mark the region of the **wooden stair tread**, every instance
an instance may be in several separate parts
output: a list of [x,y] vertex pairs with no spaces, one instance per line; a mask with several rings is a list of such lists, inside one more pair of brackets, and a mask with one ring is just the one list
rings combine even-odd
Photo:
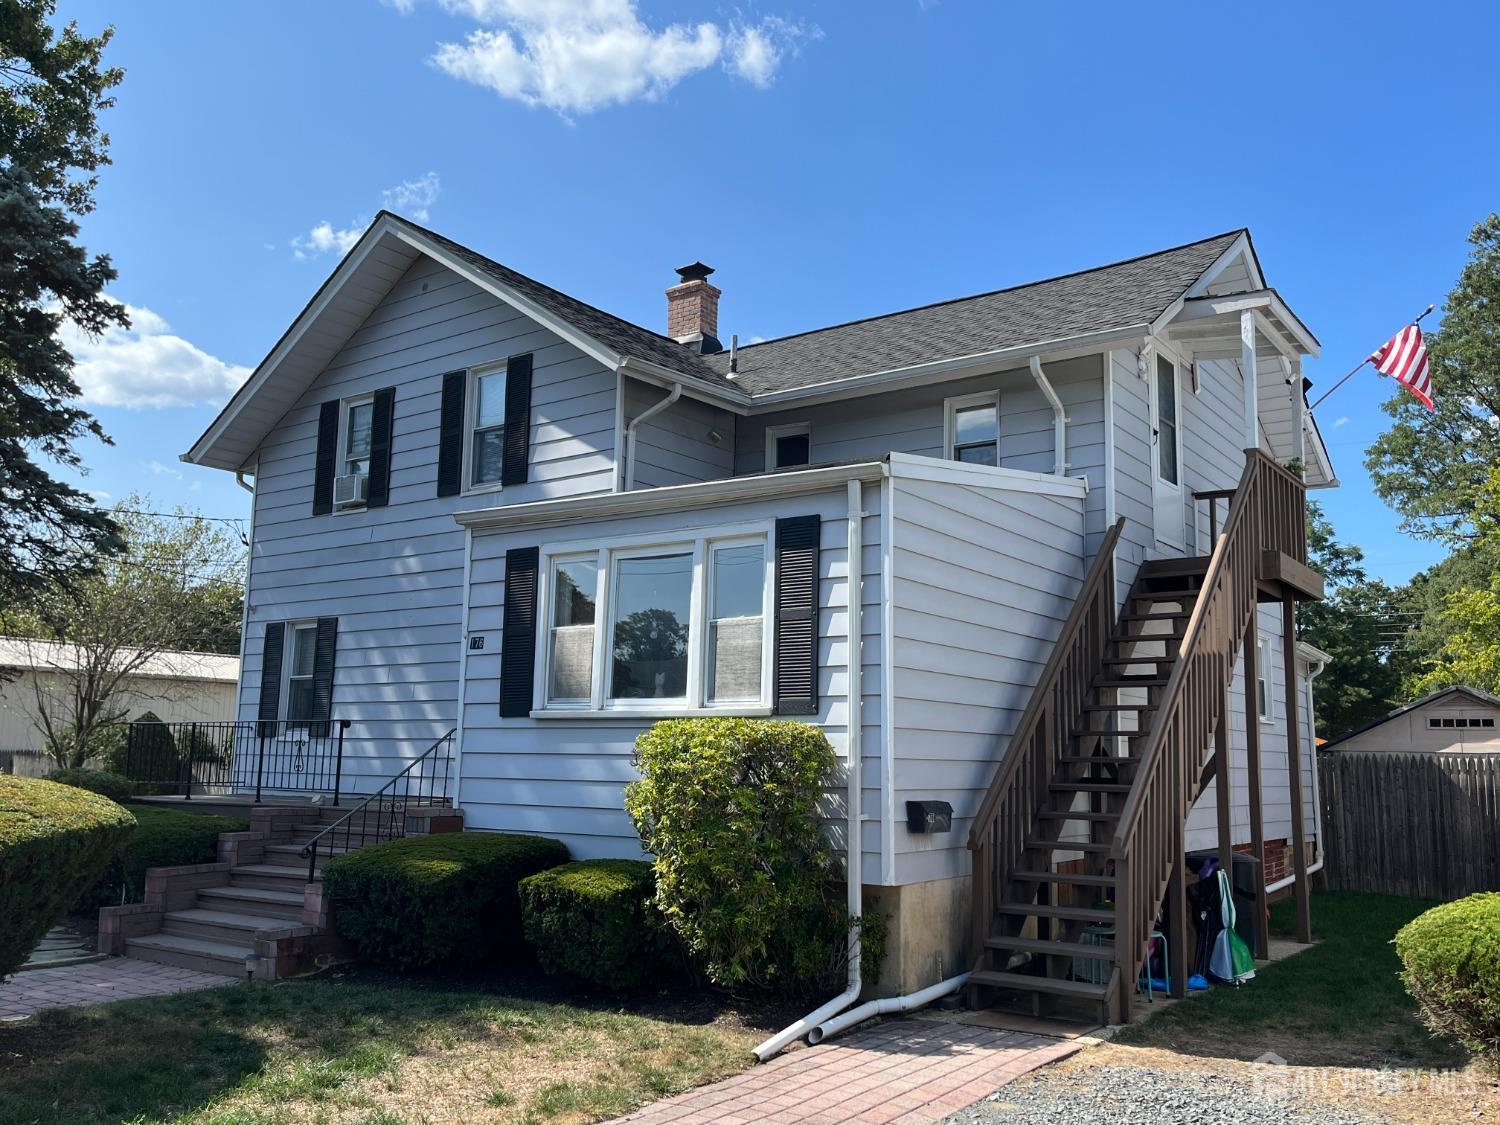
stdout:
[[987,948],[1039,954],[1087,958],[1106,961],[1113,960],[1114,946],[1112,941],[1094,944],[1020,937],[1001,937],[988,937],[984,943]]
[[1080,710],[1084,712],[1140,711],[1155,711],[1159,706],[1159,702],[1142,702],[1140,703],[1096,703],[1083,705]]
[[1039,850],[1058,851],[1075,851],[1085,854],[1106,854],[1111,851],[1112,844],[1071,841],[1053,841],[1040,838],[1028,838],[1025,842],[1025,847]]
[[1147,675],[1138,677],[1120,676],[1096,679],[1090,686],[1096,689],[1141,688],[1164,687],[1168,682],[1168,678]]
[[1049,784],[1049,789],[1055,792],[1116,793],[1122,794],[1127,793],[1131,790],[1132,786],[1128,784],[1086,781],[1055,781]]
[[1043,810],[1037,814],[1041,819],[1066,821],[1071,820],[1098,822],[1117,821],[1120,814],[1116,812],[1086,812],[1051,810]]
[[1054,906],[1031,903],[1000,903],[995,908],[997,912],[1013,916],[1054,918],[1063,920],[1082,921],[1094,923],[1113,924],[1116,917],[1112,908],[1108,910],[1073,906]]
[[1052,882],[1083,886],[1108,888],[1115,886],[1116,880],[1113,876],[1078,874],[1032,870],[1015,870],[1012,875],[1014,879],[1031,882]]
[[976,970],[970,977],[971,984],[1022,991],[1036,991],[1103,1001],[1107,995],[1107,985],[991,970]]
[[1128,612],[1120,614],[1118,621],[1133,621],[1170,620],[1191,616],[1192,609],[1185,609],[1169,611]]
[[1101,767],[1134,765],[1143,760],[1138,756],[1091,755],[1068,754],[1057,757],[1060,763],[1071,765],[1096,765]]

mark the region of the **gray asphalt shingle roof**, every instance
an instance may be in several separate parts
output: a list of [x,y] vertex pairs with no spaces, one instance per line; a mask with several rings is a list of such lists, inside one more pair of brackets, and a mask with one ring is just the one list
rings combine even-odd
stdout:
[[1150,323],[1178,298],[1244,232],[1234,231],[1133,259],[979,295],[961,298],[739,347],[736,380],[727,380],[729,353],[704,356],[676,341],[593,307],[408,220],[402,220],[468,264],[518,292],[621,355],[653,363],[692,380],[756,395],[837,381],[906,366]]

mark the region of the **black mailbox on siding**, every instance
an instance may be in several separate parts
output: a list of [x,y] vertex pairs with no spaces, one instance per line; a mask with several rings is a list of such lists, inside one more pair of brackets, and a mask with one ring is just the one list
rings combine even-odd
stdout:
[[915,834],[925,834],[951,831],[952,825],[952,807],[949,802],[938,800],[906,801],[909,831]]

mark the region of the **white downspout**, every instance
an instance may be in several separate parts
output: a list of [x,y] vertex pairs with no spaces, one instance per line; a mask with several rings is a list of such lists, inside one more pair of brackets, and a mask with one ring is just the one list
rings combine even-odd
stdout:
[[[1308,703],[1309,728],[1313,733],[1314,746],[1313,751],[1312,788],[1317,828],[1318,854],[1316,861],[1307,867],[1306,871],[1309,876],[1323,869],[1326,856],[1325,841],[1319,777],[1316,756],[1316,737],[1311,708],[1312,684],[1326,668],[1327,661],[1309,661],[1308,682],[1309,686]],[[1265,890],[1268,895],[1294,884],[1297,879],[1294,874],[1266,886]]]
[[1043,369],[1039,356],[1034,354],[1029,359],[1030,370],[1037,384],[1052,407],[1054,418],[1055,474],[1060,477],[1065,476],[1068,467],[1066,443],[1066,431],[1067,419],[1063,405]]
[[672,406],[681,397],[683,388],[681,383],[676,383],[666,397],[651,406],[629,422],[626,428],[626,460],[625,491],[633,490],[635,485],[636,463],[636,446],[637,428],[640,424]]
[[846,862],[847,908],[849,918],[847,986],[843,992],[753,1048],[758,1061],[767,1061],[798,1037],[815,1034],[820,1024],[857,1001],[862,988],[860,927],[854,923],[862,916],[862,852],[861,829],[862,768],[861,725],[862,684],[861,619],[863,580],[862,554],[863,484],[858,479],[848,480],[847,545],[848,598],[847,629],[848,666],[846,756]]

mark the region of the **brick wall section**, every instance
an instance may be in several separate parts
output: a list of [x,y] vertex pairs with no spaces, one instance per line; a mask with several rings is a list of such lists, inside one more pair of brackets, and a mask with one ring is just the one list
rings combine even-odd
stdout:
[[676,285],[665,291],[668,301],[668,320],[667,335],[678,340],[699,334],[717,337],[718,327],[718,306],[721,290],[703,280],[695,280]]

